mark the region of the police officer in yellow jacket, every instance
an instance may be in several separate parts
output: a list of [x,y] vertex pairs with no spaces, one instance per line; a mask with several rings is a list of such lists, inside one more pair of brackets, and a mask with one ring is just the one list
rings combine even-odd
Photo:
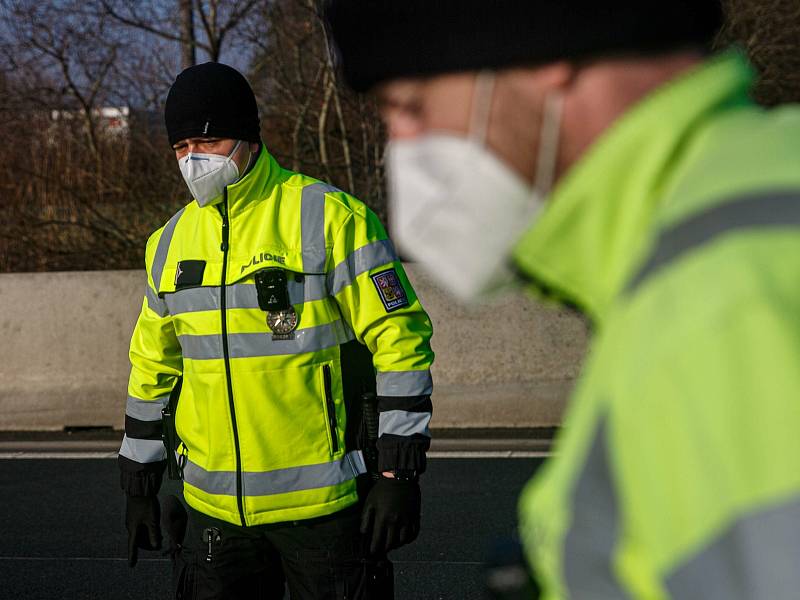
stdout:
[[[178,381],[182,381],[174,418],[180,444],[177,451],[190,518],[177,575],[179,598],[283,598],[284,583],[296,599],[367,598],[365,564],[418,536],[420,503],[418,477],[425,469],[431,411],[431,326],[377,217],[358,200],[332,186],[280,167],[261,142],[257,104],[248,82],[234,69],[217,62],[187,68],[176,78],[166,101],[165,121],[181,173],[194,199],[149,238],[146,251],[147,282],[142,309],[132,338],[125,435],[119,455],[122,485],[126,493],[130,564],[136,563],[137,548],[156,549],[161,543],[157,494],[167,458],[161,439],[163,410]],[[378,479],[361,500],[356,487],[367,467],[352,431],[356,399],[372,387],[378,396]],[[356,372],[360,349],[368,350],[372,363],[366,375]]]
[[554,456],[525,490],[520,501],[520,531],[529,565],[545,599],[757,600],[798,597],[800,542],[800,402],[800,112],[795,105],[764,111],[747,96],[754,75],[744,56],[734,49],[713,54],[709,50],[722,18],[717,0],[624,1],[605,3],[456,0],[426,1],[332,0],[328,14],[346,76],[355,88],[376,91],[391,134],[387,155],[399,241],[463,298],[473,298],[498,289],[513,271],[535,292],[577,307],[592,321],[596,335]]

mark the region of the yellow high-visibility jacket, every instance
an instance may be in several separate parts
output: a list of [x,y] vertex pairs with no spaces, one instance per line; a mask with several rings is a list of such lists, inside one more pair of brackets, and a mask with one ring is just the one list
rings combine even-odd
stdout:
[[555,189],[546,211],[521,243],[516,256],[522,270],[555,294],[582,308],[593,319],[597,335],[558,442],[557,453],[526,488],[520,500],[521,533],[528,558],[542,589],[542,600],[746,600],[796,598],[800,587],[800,471],[796,465],[800,450],[800,110],[793,105],[765,111],[747,97],[753,73],[742,55],[728,53],[713,57],[656,90],[619,118],[571,169]]
[[[357,501],[355,477],[365,471],[363,456],[345,436],[348,398],[361,390],[348,390],[348,367],[342,348],[363,343],[371,353],[377,382],[380,469],[425,469],[425,453],[430,441],[432,328],[377,217],[360,201],[329,185],[281,168],[262,145],[258,160],[247,175],[227,189],[218,203],[203,207],[192,201],[149,238],[146,253],[147,285],[143,306],[130,343],[131,371],[126,412],[126,433],[119,455],[123,487],[131,496],[156,492],[167,455],[160,439],[162,410],[179,376],[183,378],[176,416],[186,500],[195,510],[243,526],[312,518],[336,512]],[[295,330],[285,335],[275,335],[259,305],[255,276],[266,267],[285,270],[289,300],[298,319]]]

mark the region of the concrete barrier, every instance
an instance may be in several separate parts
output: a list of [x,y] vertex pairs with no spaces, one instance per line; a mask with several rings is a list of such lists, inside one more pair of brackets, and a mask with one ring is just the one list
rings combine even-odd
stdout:
[[[110,426],[122,428],[128,372],[127,346],[142,302],[144,271],[101,271],[91,272],[0,274],[0,430],[59,430],[65,427]],[[583,321],[571,313],[542,306],[517,294],[488,307],[470,310],[458,307],[412,264],[407,266],[408,273],[435,326],[432,344],[437,356],[434,369],[434,427],[543,427],[557,425],[585,348],[586,330]]]

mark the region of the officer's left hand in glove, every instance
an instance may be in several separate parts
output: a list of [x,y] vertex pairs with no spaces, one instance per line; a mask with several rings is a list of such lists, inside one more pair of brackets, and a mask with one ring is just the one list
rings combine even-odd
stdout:
[[160,526],[160,505],[156,495],[150,496],[127,496],[126,513],[125,517],[128,534],[128,563],[130,567],[134,567],[138,559],[138,549],[153,550],[161,550],[162,538]]
[[370,555],[379,555],[414,541],[418,535],[420,526],[421,494],[418,481],[403,480],[381,477],[374,485],[367,496],[362,514],[361,531],[369,542]]

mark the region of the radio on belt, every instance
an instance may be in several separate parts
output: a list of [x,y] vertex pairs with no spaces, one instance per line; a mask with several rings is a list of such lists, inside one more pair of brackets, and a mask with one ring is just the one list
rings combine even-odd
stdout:
[[294,332],[298,323],[298,316],[289,299],[288,288],[288,278],[285,270],[277,267],[271,267],[258,271],[255,275],[256,288],[259,307],[267,313],[267,324],[273,334],[272,341],[289,340],[294,339]]

